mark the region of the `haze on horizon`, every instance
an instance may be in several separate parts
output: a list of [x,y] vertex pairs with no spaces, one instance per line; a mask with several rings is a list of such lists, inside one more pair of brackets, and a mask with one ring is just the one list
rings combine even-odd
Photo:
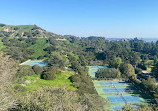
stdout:
[[9,0],[5,1],[1,0],[0,15],[0,23],[11,25],[22,25],[35,24],[47,30],[48,31],[53,32],[59,34],[67,34],[79,36],[99,36],[121,38],[131,38],[135,37],[144,38],[149,37],[154,38],[158,38],[158,30],[157,32],[158,26],[158,1],[156,0],[29,0],[25,1],[17,0]]

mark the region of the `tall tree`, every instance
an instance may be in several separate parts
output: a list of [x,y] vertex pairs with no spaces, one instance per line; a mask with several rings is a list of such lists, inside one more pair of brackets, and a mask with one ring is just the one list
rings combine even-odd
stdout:
[[134,67],[130,64],[122,63],[120,67],[120,69],[121,73],[129,77],[131,77],[131,76],[135,78],[136,77]]
[[115,58],[111,60],[109,65],[114,68],[118,69],[119,68],[121,63],[122,63],[122,59],[119,57],[115,57]]

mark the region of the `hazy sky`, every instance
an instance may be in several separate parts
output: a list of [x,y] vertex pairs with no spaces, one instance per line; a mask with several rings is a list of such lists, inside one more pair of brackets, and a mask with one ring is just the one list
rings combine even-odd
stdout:
[[87,36],[94,35],[108,37],[158,37],[158,0],[0,0],[0,23],[3,23],[12,25],[16,25],[35,24],[51,32],[59,34],[68,34],[80,36]]

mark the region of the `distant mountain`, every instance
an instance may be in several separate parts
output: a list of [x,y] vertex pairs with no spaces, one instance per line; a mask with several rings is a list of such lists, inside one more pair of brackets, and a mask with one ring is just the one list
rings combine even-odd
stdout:
[[20,37],[25,38],[29,37],[36,38],[45,38],[52,37],[61,38],[61,36],[53,33],[48,32],[45,30],[41,28],[36,25],[11,25],[1,24],[0,22],[0,37],[15,37],[19,38]]
[[[146,38],[142,38],[138,37],[139,40],[143,40],[147,42],[156,42],[158,39],[158,38],[151,38],[153,37]],[[122,40],[120,41],[126,41],[131,39],[133,38],[106,38],[106,40],[108,40],[112,41],[113,40],[118,41]]]

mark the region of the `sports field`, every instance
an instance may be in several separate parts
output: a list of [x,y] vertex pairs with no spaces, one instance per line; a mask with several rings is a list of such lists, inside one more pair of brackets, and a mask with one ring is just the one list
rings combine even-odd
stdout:
[[49,64],[48,63],[46,60],[28,60],[24,62],[19,65],[31,65],[29,66],[40,65],[38,66],[43,67]]
[[[126,105],[129,105],[135,108],[136,110],[140,105],[147,104],[148,104],[146,100],[150,98],[146,96],[146,95],[140,92],[129,82],[122,81],[116,80],[109,81],[103,80],[99,81],[97,80],[93,80],[94,85],[99,95],[103,97],[104,98],[108,99],[111,105],[110,109],[114,111],[116,111],[122,108]],[[95,77],[95,74],[94,69],[97,69],[96,71],[98,70],[97,68],[99,67],[95,66],[89,66],[89,74],[91,77]]]
[[105,66],[88,66],[89,68],[89,75],[93,78],[95,78],[95,72],[99,71],[97,70],[103,68],[108,68]]

